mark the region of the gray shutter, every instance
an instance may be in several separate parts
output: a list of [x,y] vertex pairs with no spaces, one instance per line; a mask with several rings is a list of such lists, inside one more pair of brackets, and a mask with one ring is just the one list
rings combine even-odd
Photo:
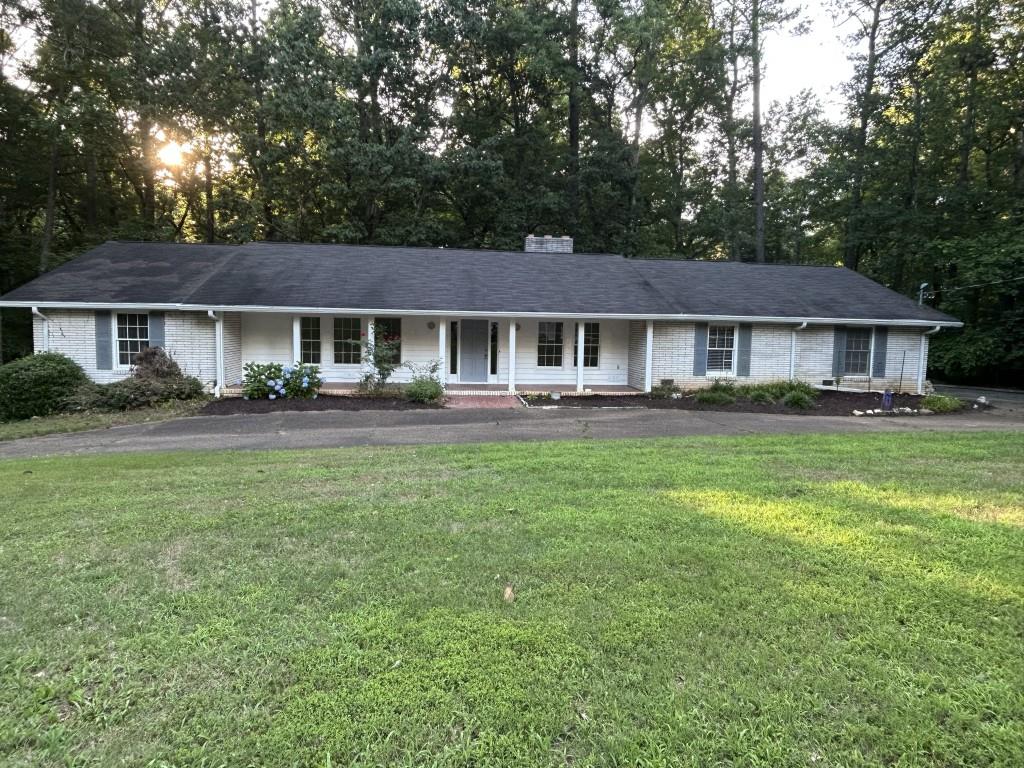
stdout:
[[846,332],[846,328],[842,326],[835,326],[834,331],[833,366],[832,375],[836,377],[842,376],[845,366]]
[[872,377],[881,378],[886,375],[886,365],[887,343],[888,329],[885,327],[875,327],[874,332],[873,365],[872,372]]
[[737,366],[737,376],[743,376],[745,377],[750,375],[751,352],[752,328],[752,324],[740,324],[739,329]]
[[694,346],[694,361],[693,372],[694,376],[705,376],[707,371],[707,359],[708,327],[708,323],[695,323]]
[[113,350],[111,316],[111,311],[95,311],[95,330],[96,364],[97,370],[113,370]]
[[165,348],[165,315],[161,312],[151,312],[148,317],[149,319],[149,346]]

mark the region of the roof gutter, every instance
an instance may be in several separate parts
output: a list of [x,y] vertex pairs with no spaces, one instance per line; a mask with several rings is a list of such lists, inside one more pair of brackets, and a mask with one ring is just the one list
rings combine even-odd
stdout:
[[[740,315],[647,313],[553,312],[519,312],[476,310],[405,309],[399,308],[271,306],[267,305],[213,305],[148,303],[58,302],[37,302],[36,306],[69,309],[120,309],[145,309],[210,312],[249,312],[316,315],[392,315],[457,318],[489,318],[493,319],[534,318],[653,320],[685,322],[762,323],[785,325],[795,324],[834,325],[838,324],[867,326],[882,325],[913,327],[963,327],[963,322],[953,320],[942,321],[900,318],[862,318]],[[30,307],[28,302],[0,301],[0,307]]]
[[224,335],[223,314],[218,315],[213,309],[207,311],[207,316],[215,322],[215,354],[216,380],[214,390],[214,397],[220,398],[225,382],[224,345]]
[[791,336],[790,362],[789,371],[789,377],[790,381],[794,381],[796,376],[796,360],[797,338],[797,333],[807,328],[809,322],[805,321],[792,329]]
[[42,322],[42,352],[49,352],[49,327],[50,319],[40,311],[37,306],[32,306],[31,309],[33,315],[39,317]]

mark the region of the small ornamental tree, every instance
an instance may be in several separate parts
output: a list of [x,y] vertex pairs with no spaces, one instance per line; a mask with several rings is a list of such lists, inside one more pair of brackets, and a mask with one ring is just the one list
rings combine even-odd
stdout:
[[397,336],[385,336],[371,340],[364,333],[361,345],[363,349],[363,358],[368,364],[370,368],[364,375],[360,381],[360,389],[365,392],[377,394],[383,391],[391,377],[400,365],[400,351],[401,339]]

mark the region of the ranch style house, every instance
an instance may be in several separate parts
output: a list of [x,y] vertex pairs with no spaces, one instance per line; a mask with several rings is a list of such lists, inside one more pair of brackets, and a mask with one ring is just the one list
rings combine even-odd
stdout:
[[[957,319],[915,302],[847,268],[627,258],[618,255],[573,253],[571,238],[529,236],[523,252],[435,248],[253,242],[241,246],[110,241],[0,297],[0,306],[32,308],[35,351],[58,351],[77,361],[95,382],[108,382],[129,375],[135,353],[146,346],[160,346],[218,395],[238,394],[246,362],[312,363],[320,366],[325,392],[350,388],[366,371],[360,341],[382,335],[400,340],[396,354],[403,365],[438,361],[450,392],[495,393],[558,392],[638,392],[668,380],[684,389],[705,386],[720,378],[752,383],[786,379],[871,390],[925,392],[929,337],[944,327],[961,327]],[[412,372],[400,367],[393,380],[407,379]]]

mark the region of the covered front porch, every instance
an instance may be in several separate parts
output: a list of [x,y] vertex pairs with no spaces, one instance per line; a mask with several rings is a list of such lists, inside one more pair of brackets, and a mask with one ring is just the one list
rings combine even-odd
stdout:
[[597,318],[479,317],[399,314],[389,315],[292,314],[280,312],[218,313],[217,353],[219,394],[239,396],[246,362],[290,364],[296,362],[318,365],[325,383],[321,390],[324,394],[350,394],[368,369],[364,347],[383,338],[397,339],[396,355],[399,365],[390,381],[400,385],[434,363],[449,394],[482,395],[559,393],[566,394],[633,394],[651,389],[652,322]]

